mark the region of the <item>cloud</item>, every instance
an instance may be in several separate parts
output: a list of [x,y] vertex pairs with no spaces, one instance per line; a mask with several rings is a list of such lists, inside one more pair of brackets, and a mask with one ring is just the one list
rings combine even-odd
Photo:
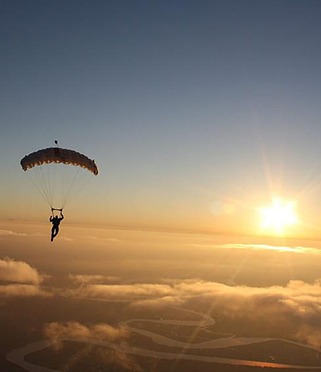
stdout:
[[19,284],[11,284],[7,285],[1,285],[0,288],[0,296],[5,297],[10,297],[17,296],[22,297],[39,296],[46,297],[52,295],[48,292],[43,290],[37,286],[33,285]]
[[156,284],[139,283],[122,285],[94,284],[84,285],[74,291],[73,296],[108,301],[121,300],[130,302],[133,307],[143,310],[156,310],[171,306],[179,306],[193,309],[200,308],[206,308],[215,317],[216,313],[236,324],[247,323],[249,327],[260,327],[263,321],[268,333],[273,330],[278,334],[280,329],[284,329],[289,336],[301,342],[307,342],[314,347],[321,347],[321,319],[321,280],[310,283],[298,280],[291,281],[285,286],[256,287],[229,285],[222,283],[197,280],[181,280],[176,279]]
[[254,244],[232,243],[222,244],[220,245],[202,244],[199,243],[191,245],[194,247],[201,248],[207,248],[212,247],[212,248],[235,249],[241,249],[259,251],[265,250],[272,251],[276,251],[281,253],[284,252],[307,254],[314,254],[319,255],[321,254],[321,250],[317,248],[301,246],[285,246],[266,244]]
[[61,240],[68,242],[73,242],[74,240],[75,239],[65,236],[61,236],[60,239]]
[[[154,284],[146,283],[124,284],[86,284],[72,291],[75,297],[82,297],[100,300],[126,300],[136,304],[143,305],[145,302],[157,304],[173,302],[186,304],[194,300],[201,301],[210,301],[215,300],[216,304],[227,304],[248,303],[253,303],[260,305],[276,304],[285,308],[290,309],[292,313],[301,318],[307,318],[316,313],[321,315],[321,281],[317,281],[312,284],[297,280],[290,281],[286,286],[257,287],[229,285],[222,283],[197,280],[183,280],[173,279],[168,280],[164,283]],[[96,279],[101,280],[101,276],[90,276],[88,279],[89,282]],[[81,284],[85,283],[86,276],[77,279]]]
[[26,263],[21,261],[15,261],[9,258],[5,258],[0,260],[0,281],[19,283],[28,283],[37,285],[40,284],[43,278],[38,272],[38,271]]
[[[114,327],[106,323],[102,323],[91,325],[82,324],[76,321],[72,321],[62,323],[56,322],[48,323],[45,325],[43,330],[45,337],[50,339],[56,349],[64,348],[63,340],[70,340],[81,341],[85,339],[87,344],[92,340],[93,342],[97,341],[112,342],[120,342],[126,339],[129,335],[128,330],[121,326],[119,327]],[[107,365],[114,370],[126,370],[136,372],[142,372],[143,370],[135,360],[130,356],[118,351],[111,349],[97,349],[97,353],[95,356],[95,361],[103,365]],[[85,350],[80,349],[77,353],[72,356],[68,361],[68,369],[78,370],[78,361],[82,359],[82,357],[88,357]]]
[[269,250],[283,252],[301,253],[316,254],[321,254],[321,250],[316,248],[300,246],[295,246],[291,247],[287,246],[269,245],[265,244],[252,244],[228,243],[230,244],[225,244],[221,245],[222,248],[241,249],[263,250]]
[[50,339],[55,343],[59,342],[60,340],[67,339],[85,339],[83,338],[105,341],[110,341],[112,342],[126,338],[128,336],[128,332],[125,328],[121,327],[117,328],[111,326],[106,323],[101,323],[88,326],[80,323],[76,321],[72,321],[63,323],[54,322],[46,324],[44,328],[44,333],[46,337]]
[[[176,301],[180,299],[181,303],[187,304],[195,301],[209,303],[215,302],[216,306],[227,309],[231,316],[235,316],[251,309],[259,308],[261,312],[269,311],[276,308],[290,313],[298,318],[308,320],[311,322],[314,317],[321,323],[321,282],[317,281],[311,284],[301,281],[291,281],[285,286],[258,287],[242,286],[231,286],[222,283],[199,281],[185,281],[173,284],[167,296],[160,297],[154,296],[153,303],[155,304],[169,301],[169,297],[173,297]],[[151,297],[145,299],[141,299],[135,304],[144,305],[145,300],[150,304]],[[126,293],[130,293],[127,288]]]
[[285,305],[292,310],[292,312],[301,318],[306,320],[310,323],[315,323],[315,325],[321,326],[321,281],[316,281],[312,284],[306,283],[302,281],[292,281],[288,283],[286,295],[282,300]]
[[69,277],[74,283],[83,285],[93,283],[98,283],[115,282],[120,280],[120,278],[116,276],[93,275],[74,275],[70,274]]
[[305,325],[301,326],[296,335],[296,338],[302,342],[303,342],[319,350],[321,345],[321,330],[316,328],[313,326],[305,324]]
[[122,285],[114,284],[110,285],[104,284],[91,284],[81,288],[76,292],[76,296],[83,297],[100,299],[119,300],[131,300],[143,298],[162,298],[169,295],[174,295],[174,290],[171,286],[163,284],[146,284],[142,284]]
[[0,236],[27,236],[27,234],[23,233],[15,232],[11,230],[0,230]]
[[89,234],[88,239],[99,241],[108,242],[116,243],[121,242],[121,240],[117,238],[103,237],[96,236],[92,235],[90,235]]
[[[3,284],[0,286],[0,295],[3,297],[10,297],[17,296],[21,297],[38,296],[50,296],[51,294],[47,291],[40,288],[40,284],[43,280],[44,276],[40,274],[37,270],[26,263],[21,261],[16,261],[9,258],[5,258],[0,260],[0,280]],[[13,283],[8,285],[8,282]]]

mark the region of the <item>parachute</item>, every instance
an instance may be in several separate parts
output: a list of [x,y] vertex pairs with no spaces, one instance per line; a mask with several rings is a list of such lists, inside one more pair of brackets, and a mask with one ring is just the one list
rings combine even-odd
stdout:
[[80,153],[73,150],[64,149],[57,147],[52,147],[37,151],[25,156],[20,163],[24,171],[35,166],[40,165],[51,163],[62,163],[68,165],[80,166],[87,169],[95,175],[98,175],[98,169],[95,163],[95,161],[90,159],[84,155]]
[[[28,174],[38,190],[49,205],[52,210],[62,210],[66,204],[70,196],[81,168],[95,175],[98,175],[98,169],[95,161],[89,158],[85,155],[73,150],[61,148],[57,146],[43,149],[33,152],[21,159],[20,163],[23,170]],[[57,141],[54,142],[58,145]]]

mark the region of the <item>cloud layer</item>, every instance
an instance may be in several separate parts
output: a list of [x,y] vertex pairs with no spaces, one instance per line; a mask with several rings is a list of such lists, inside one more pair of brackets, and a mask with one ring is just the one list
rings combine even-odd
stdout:
[[[128,331],[123,327],[114,327],[106,323],[102,323],[90,325],[86,325],[75,321],[63,322],[65,323],[55,322],[46,324],[43,331],[46,338],[48,338],[53,342],[53,346],[57,349],[63,348],[63,340],[74,340],[78,341],[83,339],[87,341],[88,340],[110,342],[121,342],[129,336]],[[106,365],[110,365],[112,370],[126,370],[136,372],[142,372],[142,370],[132,357],[124,353],[115,351],[111,349],[98,352],[96,359]],[[69,366],[74,370],[78,370],[77,365],[77,360],[81,358],[83,352],[81,350],[68,361]],[[86,354],[84,358],[88,358]]]
[[0,236],[27,236],[27,234],[23,233],[15,232],[11,230],[5,230],[1,229],[0,232]]
[[27,283],[36,285],[40,284],[43,278],[38,272],[38,271],[26,263],[21,261],[15,261],[9,258],[5,258],[0,260],[0,281],[19,283]]
[[69,279],[76,284],[84,285],[92,283],[106,283],[117,282],[121,279],[119,277],[115,276],[94,275],[75,275],[69,274]]
[[16,261],[9,258],[5,258],[0,260],[0,280],[3,284],[0,285],[0,294],[2,297],[23,296],[49,296],[50,294],[46,291],[40,288],[40,285],[43,280],[43,276],[35,269],[28,264],[24,262],[20,261]]
[[[264,322],[267,328],[276,329],[281,328],[285,330],[288,337],[307,343],[314,347],[321,347],[321,280],[310,283],[294,279],[284,286],[278,285],[267,287],[241,286],[194,279],[185,280],[175,279],[155,283],[113,284],[122,282],[120,278],[100,275],[70,275],[65,283],[70,287],[60,288],[52,288],[52,294],[67,296],[71,298],[86,298],[98,301],[127,301],[133,308],[145,310],[160,310],[169,306],[176,306],[193,309],[197,311],[206,311],[215,318],[217,314],[233,322],[246,323],[250,326]],[[27,263],[6,258],[0,261],[0,295],[5,298],[12,296],[49,296],[48,292],[41,287],[44,276]],[[51,323],[46,326],[46,333],[49,338],[80,337],[110,340],[125,337],[124,329],[112,327],[106,324],[91,326],[86,326],[76,322],[67,323]]]
[[46,291],[41,289],[39,286],[22,284],[11,284],[7,285],[1,285],[0,288],[0,296],[5,297],[21,296],[22,297],[37,296],[41,296],[46,297],[51,295],[50,293]]
[[317,330],[321,328],[321,281],[310,283],[297,280],[290,281],[286,286],[256,287],[244,286],[232,286],[216,282],[208,282],[200,280],[179,280],[175,279],[162,284],[150,284],[142,283],[118,285],[98,284],[90,284],[82,286],[73,292],[74,297],[88,298],[105,301],[118,300],[130,302],[132,306],[146,310],[151,309],[155,310],[164,308],[170,305],[181,306],[189,308],[197,308],[208,309],[208,313],[219,314],[232,321],[246,322],[258,326],[263,320],[268,330],[269,325],[277,331],[281,328],[287,331],[288,336],[317,348],[321,346],[321,332]]
[[55,322],[46,324],[44,328],[44,332],[45,336],[55,342],[58,342],[63,339],[81,339],[86,338],[104,341],[115,341],[126,338],[128,334],[125,328],[121,327],[117,328],[111,326],[106,323],[95,324],[88,326],[80,323],[76,321],[72,321],[63,323]]

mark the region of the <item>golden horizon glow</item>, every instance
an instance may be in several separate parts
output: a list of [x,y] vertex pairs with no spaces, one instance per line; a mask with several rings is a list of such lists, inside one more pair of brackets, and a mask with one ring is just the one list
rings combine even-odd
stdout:
[[296,210],[296,203],[293,201],[287,201],[281,198],[275,197],[272,200],[272,205],[269,207],[265,207],[260,209],[261,213],[261,227],[265,232],[276,235],[282,235],[286,233],[286,229],[290,227],[298,224],[299,220]]

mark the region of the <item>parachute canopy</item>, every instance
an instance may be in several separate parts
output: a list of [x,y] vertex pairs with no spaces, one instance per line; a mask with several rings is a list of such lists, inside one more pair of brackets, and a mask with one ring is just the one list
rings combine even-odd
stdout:
[[91,172],[95,175],[98,175],[98,169],[95,163],[95,161],[80,153],[73,150],[65,149],[57,147],[51,147],[37,151],[25,156],[20,162],[23,169],[25,171],[38,165],[42,165],[52,163],[59,163],[69,165],[79,166],[86,169]]

